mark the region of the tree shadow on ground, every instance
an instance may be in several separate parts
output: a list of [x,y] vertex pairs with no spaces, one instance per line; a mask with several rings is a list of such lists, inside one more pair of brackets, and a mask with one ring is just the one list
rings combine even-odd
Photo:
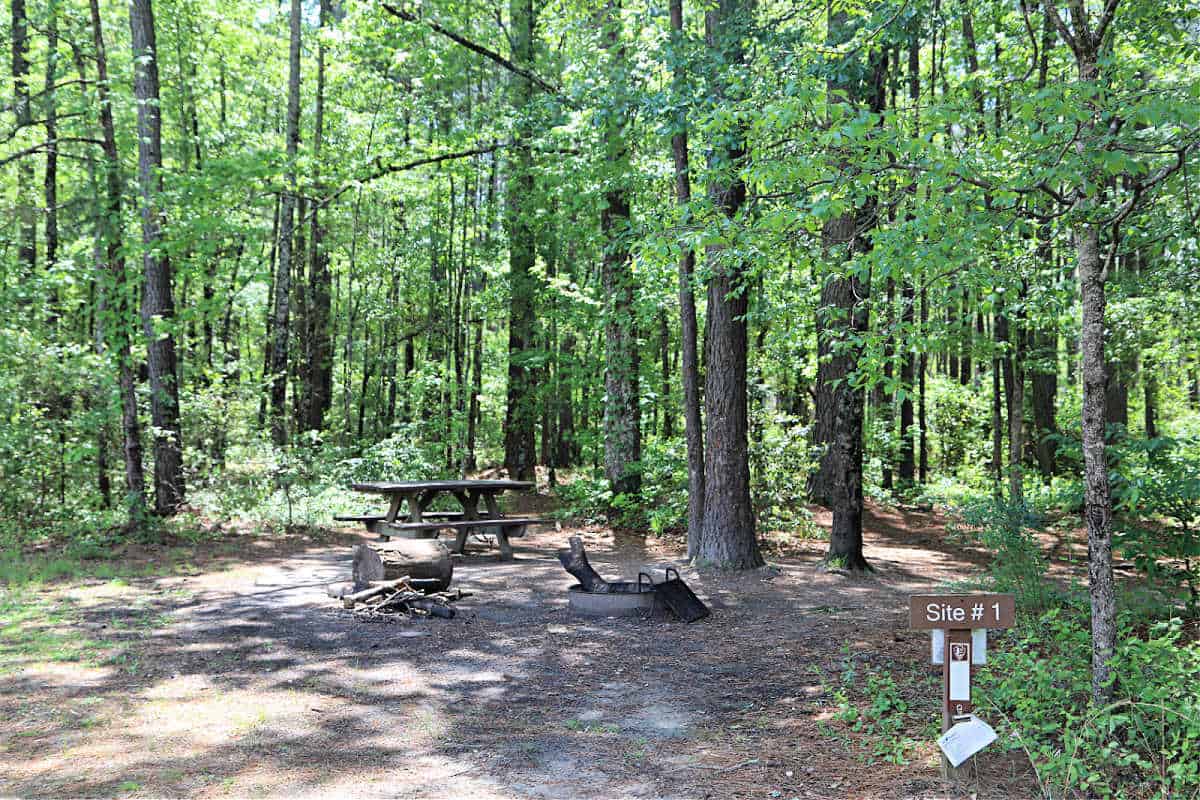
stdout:
[[[835,783],[850,792],[919,791],[932,780],[929,763],[847,772],[845,757],[812,759],[808,750],[833,747],[816,725],[830,703],[829,685],[849,655],[876,669],[910,669],[924,661],[925,639],[905,630],[903,596],[938,579],[912,555],[920,549],[896,524],[871,535],[881,573],[862,580],[812,570],[817,557],[781,560],[777,568],[738,574],[683,569],[684,576],[718,612],[696,625],[657,620],[578,619],[567,612],[565,590],[572,581],[553,556],[570,531],[543,533],[518,542],[515,562],[499,562],[487,551],[456,563],[456,584],[471,592],[455,620],[418,620],[387,624],[363,623],[324,595],[323,585],[347,577],[349,547],[324,543],[295,552],[247,555],[251,564],[227,577],[136,581],[128,594],[83,604],[76,611],[76,630],[99,632],[114,646],[106,664],[48,669],[31,661],[23,672],[0,678],[0,706],[12,734],[0,762],[7,765],[0,792],[28,796],[107,796],[131,790],[167,795],[237,794],[522,797],[678,797],[803,792]],[[583,531],[600,572],[616,576],[679,554],[653,538],[612,550],[599,530]]]

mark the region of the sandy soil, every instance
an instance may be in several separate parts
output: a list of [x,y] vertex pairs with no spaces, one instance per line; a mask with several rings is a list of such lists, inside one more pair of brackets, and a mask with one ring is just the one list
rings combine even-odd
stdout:
[[[679,542],[616,535],[601,527],[543,531],[516,541],[517,560],[501,564],[492,549],[472,552],[455,564],[455,584],[471,592],[454,620],[413,620],[389,624],[360,622],[325,595],[325,584],[347,578],[353,533],[348,530],[276,540],[250,535],[234,538],[235,556],[204,562],[192,576],[148,579],[127,587],[82,584],[53,590],[76,601],[74,629],[116,643],[118,655],[101,665],[28,663],[0,678],[0,795],[71,796],[526,798],[790,798],[957,796],[940,783],[934,744],[918,729],[907,733],[919,741],[903,767],[870,760],[860,736],[834,720],[832,690],[847,669],[893,673],[919,717],[935,720],[937,696],[925,633],[907,630],[907,596],[975,573],[981,554],[949,549],[937,515],[873,508],[867,517],[866,554],[878,572],[863,579],[816,569],[824,544],[803,543],[772,554],[771,566],[743,575],[682,569],[684,578],[713,608],[713,617],[692,625],[660,620],[574,618],[567,611],[565,589],[573,582],[553,557],[571,532],[582,535],[594,563],[604,575],[633,577],[642,565],[682,562]],[[975,790],[982,796],[1030,796],[1028,766],[1000,752],[989,760]]]

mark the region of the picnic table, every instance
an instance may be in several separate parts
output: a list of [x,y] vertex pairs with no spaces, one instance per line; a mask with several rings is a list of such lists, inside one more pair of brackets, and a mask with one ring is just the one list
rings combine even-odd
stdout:
[[[490,534],[496,537],[502,560],[512,560],[513,552],[509,539],[525,535],[528,525],[541,524],[546,521],[535,517],[507,517],[500,510],[497,497],[507,491],[527,491],[536,488],[533,482],[495,479],[464,480],[394,481],[358,483],[351,485],[355,491],[383,495],[389,499],[389,509],[383,514],[343,515],[334,517],[339,521],[356,521],[364,523],[368,530],[386,539],[396,536],[407,538],[436,538],[441,530],[456,531],[456,539],[452,552],[461,554],[470,534]],[[461,509],[457,511],[431,511],[434,501],[444,495],[455,497]],[[480,510],[480,499],[485,506]]]

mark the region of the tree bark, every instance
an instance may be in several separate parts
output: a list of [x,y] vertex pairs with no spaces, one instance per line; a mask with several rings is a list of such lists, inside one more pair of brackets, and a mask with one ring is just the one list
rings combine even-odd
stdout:
[[122,235],[122,200],[123,186],[109,91],[106,50],[98,0],[89,0],[93,44],[97,68],[98,123],[101,129],[104,157],[105,196],[100,218],[105,247],[105,274],[102,278],[106,296],[111,297],[115,323],[104,337],[113,343],[117,363],[119,393],[122,410],[122,444],[126,489],[126,503],[131,522],[139,523],[146,511],[145,483],[140,423],[138,417],[135,376],[133,368],[129,327],[133,314],[128,295]]
[[[32,112],[30,104],[29,83],[30,66],[29,59],[28,19],[25,0],[11,0],[11,72],[13,79],[13,106],[16,130],[32,126]],[[20,158],[17,162],[17,201],[16,205],[17,259],[23,279],[32,279],[36,266],[36,232],[37,216],[34,183],[34,164],[30,158]]]
[[[825,222],[822,229],[822,249],[827,257],[840,257],[843,262],[836,273],[827,277],[822,287],[817,322],[818,348],[817,405],[819,442],[826,446],[809,492],[823,498],[834,514],[827,562],[853,571],[870,569],[863,554],[862,527],[863,494],[862,484],[864,388],[855,385],[862,339],[868,328],[869,283],[857,272],[856,256],[870,249],[870,240],[863,234],[876,225],[875,199],[869,199],[858,208]],[[887,55],[875,49],[868,56],[870,76],[868,103],[873,112],[883,111],[887,70]],[[830,102],[858,103],[856,86],[846,82],[844,65],[830,65],[840,73],[827,81]],[[838,46],[850,38],[854,32],[846,11],[830,7],[828,44]],[[849,171],[851,165],[843,161],[838,168]]]
[[[321,207],[314,204],[310,217],[310,260],[307,290],[309,294],[307,321],[306,352],[308,383],[304,386],[303,423],[306,430],[321,430],[332,403],[333,347],[331,291],[332,281],[328,255],[324,243],[325,229],[321,222]],[[328,22],[331,0],[319,0],[316,101],[313,138],[314,182],[320,192],[320,163],[324,134],[325,79],[325,43],[319,32]]]
[[173,514],[184,501],[184,486],[177,363],[175,349],[173,279],[171,263],[163,251],[162,231],[163,213],[157,202],[162,190],[161,128],[158,63],[152,0],[130,0],[131,43],[136,62],[134,90],[138,103],[139,179],[142,197],[143,265],[142,326],[147,342],[147,357],[151,396],[151,413],[154,430],[154,454],[155,512],[161,514]]
[[[623,87],[614,81],[614,92],[603,115],[603,146],[610,176],[600,219],[604,248],[602,263],[602,283],[605,302],[605,404],[604,427],[605,472],[614,498],[620,495],[638,495],[641,487],[641,437],[638,330],[634,305],[635,284],[629,247],[630,205],[626,184],[629,172],[628,152],[625,140],[626,119],[620,110],[625,102]],[[625,57],[621,37],[619,0],[608,0],[603,11],[603,39],[610,66],[621,65]]]
[[[1112,504],[1105,445],[1106,401],[1106,368],[1105,345],[1106,270],[1100,251],[1100,224],[1090,220],[1096,203],[1094,180],[1076,187],[1073,212],[1079,221],[1073,228],[1082,311],[1080,348],[1083,383],[1081,420],[1084,463],[1085,515],[1087,521],[1089,586],[1091,604],[1093,700],[1105,704],[1113,697],[1112,672],[1109,662],[1116,649],[1116,601],[1112,562]],[[1061,37],[1068,43],[1075,57],[1079,82],[1092,86],[1104,82],[1098,63],[1103,37],[1093,32],[1083,3],[1070,4],[1073,31],[1064,24],[1057,11],[1057,0],[1047,0],[1045,7]],[[1085,158],[1094,139],[1099,110],[1096,100],[1084,100],[1090,118],[1075,141],[1077,154]],[[1118,5],[1115,1],[1105,8],[1115,13]]]
[[302,8],[299,0],[291,0],[289,27],[289,68],[285,139],[286,161],[285,186],[280,203],[280,219],[276,270],[270,379],[271,440],[279,447],[287,441],[286,400],[289,358],[291,276],[293,268],[293,245],[296,203],[296,160],[299,143]]
[[[756,568],[764,563],[759,549],[751,500],[747,432],[747,324],[748,296],[745,281],[745,262],[721,245],[709,245],[705,256],[711,276],[708,286],[708,311],[705,344],[705,394],[708,418],[705,434],[705,482],[703,535],[692,551],[694,560],[737,569]],[[715,177],[707,188],[713,205],[728,221],[738,217],[746,200],[746,187],[737,171],[745,156],[744,131],[736,130],[721,137],[725,140],[711,151]],[[705,13],[706,42],[711,55],[725,64],[739,64],[744,58],[743,40],[750,11],[744,0],[719,0]],[[721,75],[712,89],[713,96],[732,101]]]
[[[533,219],[536,209],[532,207],[534,184],[530,115],[533,110],[533,85],[527,73],[510,75],[510,100],[513,112],[518,119],[509,167],[510,171],[506,197],[505,220],[509,238],[509,287],[510,295],[507,405],[504,431],[505,443],[505,467],[511,479],[530,480],[534,478],[535,432],[537,417],[536,388],[529,363],[535,343],[535,299],[537,279],[533,272],[536,255],[536,239]],[[510,18],[513,60],[525,71],[533,66],[534,0],[510,0]]]
[[[695,557],[703,532],[705,485],[704,434],[701,418],[696,306],[693,285],[695,251],[685,244],[678,264],[681,349],[680,367],[683,392],[683,411],[688,471],[688,558]],[[675,175],[676,200],[686,218],[690,215],[691,189],[687,121],[685,113],[681,110],[671,141]],[[683,0],[670,0],[671,39],[676,60],[680,58],[683,41]],[[677,62],[673,74],[673,89],[677,95],[683,95],[686,68]]]

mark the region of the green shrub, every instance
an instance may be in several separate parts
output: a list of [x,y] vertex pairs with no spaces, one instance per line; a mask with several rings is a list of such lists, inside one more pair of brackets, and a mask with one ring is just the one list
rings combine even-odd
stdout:
[[1142,444],[1141,449],[1145,456],[1142,460],[1127,459],[1122,463],[1126,467],[1114,483],[1114,494],[1119,507],[1127,513],[1119,520],[1116,541],[1118,551],[1132,560],[1142,573],[1173,590],[1185,589],[1188,616],[1200,616],[1200,537],[1196,528],[1200,523],[1200,461],[1177,442],[1156,438]]
[[1045,578],[1047,570],[1046,558],[1035,535],[1044,520],[1024,503],[1015,503],[991,497],[975,497],[965,501],[955,509],[961,521],[947,526],[950,533],[978,543],[993,553],[993,558],[987,569],[990,587],[996,591],[1015,593],[1019,607],[1035,611],[1047,609],[1058,599],[1059,593]]
[[1097,708],[1091,701],[1091,646],[1086,608],[1065,608],[1051,611],[1015,630],[989,648],[989,663],[980,670],[977,683],[980,711],[994,716],[1002,746],[1027,752],[1046,797],[1058,797],[1073,793],[1102,797],[1195,796],[1200,790],[1200,644],[1181,642],[1181,621],[1158,622],[1140,634],[1128,615],[1122,618],[1117,651],[1113,659],[1115,702]]

